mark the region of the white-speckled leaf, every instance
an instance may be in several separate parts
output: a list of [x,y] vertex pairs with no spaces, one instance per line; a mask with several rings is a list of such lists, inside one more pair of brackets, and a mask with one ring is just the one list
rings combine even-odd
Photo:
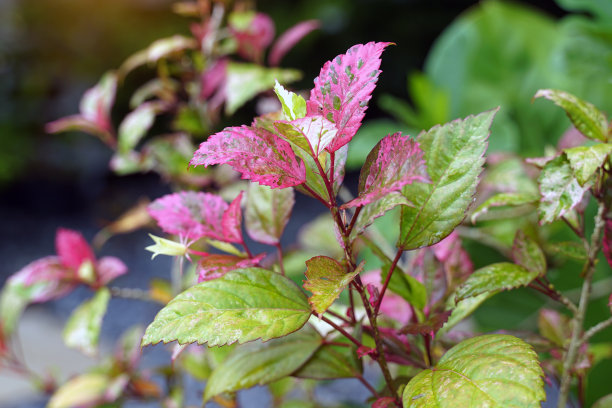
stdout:
[[105,287],[98,290],[93,298],[82,303],[72,314],[64,328],[63,335],[64,341],[66,345],[80,350],[85,354],[92,356],[96,354],[97,350],[102,321],[107,309],[108,303],[111,297],[109,289]]
[[256,341],[237,347],[220,365],[215,368],[207,382],[204,397],[205,402],[212,397],[221,393],[234,391],[268,383],[288,376],[303,365],[313,354],[321,344],[322,338],[313,330],[306,329],[282,338],[266,342]]
[[416,182],[403,187],[403,194],[414,206],[402,206],[399,247],[406,250],[433,245],[447,236],[466,217],[466,212],[473,200],[479,176],[482,171],[490,126],[498,109],[461,119],[440,126],[436,126],[418,136],[417,140],[425,155],[426,167],[431,183]]
[[173,299],[158,314],[146,330],[142,345],[154,344],[160,342],[177,341],[181,344],[192,343],[207,344],[212,347],[236,342],[242,343],[258,339],[266,340],[287,335],[301,328],[307,321],[311,313],[307,298],[291,280],[274,272],[259,268],[246,268],[232,271],[220,278],[203,282],[188,289]]
[[434,368],[422,371],[407,384],[403,393],[403,408],[481,408],[485,407],[498,408],[533,408],[540,407],[540,402],[545,399],[543,372],[538,362],[537,355],[530,346],[522,340],[510,335],[493,334],[468,339],[455,346],[445,354]]
[[457,302],[467,298],[477,296],[483,293],[511,289],[527,285],[538,276],[538,271],[531,271],[519,265],[512,263],[502,262],[489,265],[479,269],[472,274],[456,291],[455,299]]
[[605,143],[602,143],[591,146],[580,146],[564,150],[576,178],[580,185],[584,186],[591,178],[595,174],[597,170],[605,164],[607,158],[612,151],[612,144]]

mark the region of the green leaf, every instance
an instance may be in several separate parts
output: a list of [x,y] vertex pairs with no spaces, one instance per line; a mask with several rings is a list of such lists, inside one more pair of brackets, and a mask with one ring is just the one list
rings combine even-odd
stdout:
[[301,72],[292,69],[266,68],[256,64],[229,62],[227,68],[226,97],[227,99],[225,109],[226,115],[231,115],[240,107],[249,100],[261,92],[274,88],[275,82],[283,83],[287,83],[295,81],[301,78]]
[[410,206],[412,205],[407,198],[398,192],[390,192],[381,198],[362,207],[355,224],[349,236],[349,242],[352,242],[372,224],[376,218],[383,216],[387,212],[399,205],[406,205]]
[[534,98],[544,97],[552,101],[564,110],[575,127],[585,136],[591,139],[603,141],[607,141],[608,129],[608,123],[605,115],[593,105],[569,93],[558,90],[550,89],[541,89],[535,94]]
[[399,247],[407,250],[435,244],[447,236],[464,219],[468,208],[472,201],[484,161],[484,156],[490,127],[497,109],[474,116],[469,116],[463,120],[456,120],[441,126],[437,126],[419,135],[418,140],[421,148],[425,153],[426,166],[432,183],[414,183],[404,187],[403,194],[415,207],[402,206]]
[[612,394],[609,394],[597,400],[592,407],[593,408],[612,408]]
[[422,371],[407,384],[403,392],[403,404],[404,408],[491,407],[509,408],[513,407],[530,408],[540,407],[540,401],[545,399],[543,372],[538,362],[537,355],[526,342],[510,335],[492,334],[468,339],[455,346],[445,354],[434,368]]
[[103,401],[104,394],[111,384],[111,379],[108,375],[100,373],[84,374],[74,378],[59,388],[53,395],[48,403],[47,408],[70,408],[98,403]]
[[[388,289],[394,293],[400,296],[417,309],[419,310],[423,310],[427,303],[427,291],[424,285],[416,279],[402,270],[397,266],[389,282]],[[383,264],[381,271],[381,282],[384,283],[391,267],[391,262],[388,258]]]
[[281,103],[283,113],[287,120],[291,121],[297,119],[302,118],[306,116],[306,102],[304,98],[297,94],[286,90],[285,88],[276,81],[274,88],[274,90]]
[[530,271],[521,266],[511,263],[503,262],[489,265],[476,271],[457,289],[455,297],[457,302],[463,299],[479,295],[483,293],[510,289],[528,285],[531,281],[537,277],[537,272]]
[[247,232],[252,239],[258,242],[270,245],[274,245],[278,244],[287,223],[288,223],[295,200],[293,188],[275,189],[256,183],[250,183],[247,196],[245,216],[245,223]]
[[312,309],[320,316],[330,307],[340,294],[363,268],[363,261],[352,273],[347,273],[340,263],[333,259],[326,256],[317,256],[306,261],[307,268],[306,273],[307,280],[303,285],[305,289],[313,293],[309,300]]
[[518,230],[515,236],[512,251],[512,256],[515,263],[522,266],[531,272],[537,274],[538,276],[542,276],[546,273],[547,267],[545,255],[539,245],[534,239],[527,235],[522,230]]
[[139,142],[146,134],[153,124],[158,108],[157,104],[151,103],[144,103],[127,115],[123,120],[119,126],[118,133],[118,146],[119,154],[125,154],[136,147]]
[[340,347],[327,344],[323,344],[305,364],[291,375],[300,378],[305,378],[319,380],[324,380],[342,378],[351,378],[355,377],[355,373],[360,373],[361,371],[352,347]]
[[2,325],[3,334],[8,337],[16,330],[21,315],[37,292],[43,291],[54,283],[50,282],[38,282],[30,286],[26,286],[21,282],[15,282],[7,281],[2,291],[0,299],[0,321]]
[[540,187],[540,194],[541,198],[539,208],[539,218],[541,224],[552,222],[564,215],[575,206],[580,203],[588,187],[581,187],[574,175],[570,164],[565,155],[560,155],[547,163],[542,170],[538,179]]
[[220,278],[195,285],[177,296],[165,307],[158,314],[146,330],[142,345],[164,342],[177,341],[182,344],[195,342],[215,346],[234,343],[242,343],[258,339],[266,340],[287,335],[301,328],[307,321],[311,313],[307,298],[291,280],[271,271],[258,268],[246,268],[232,271]]
[[475,223],[477,218],[486,213],[493,207],[502,207],[509,206],[514,207],[524,205],[537,203],[538,199],[537,195],[526,193],[499,193],[489,198],[477,207],[472,214],[470,219],[472,223]]
[[230,392],[272,382],[289,375],[305,363],[313,354],[321,344],[322,339],[315,331],[306,329],[282,338],[264,342],[258,341],[246,344],[236,348],[212,373],[206,385],[204,396],[204,403],[212,397],[224,392]]
[[587,260],[587,254],[585,249],[583,245],[577,242],[566,241],[568,242],[562,242],[552,243],[547,246],[547,250],[555,254],[581,261]]
[[[476,296],[467,298],[460,301],[453,306],[452,306],[452,312],[444,326],[438,331],[438,335],[441,335],[447,332],[464,319],[471,315],[481,304],[496,293],[496,291],[492,292],[486,292]],[[454,300],[451,296],[448,300],[454,303]]]
[[66,345],[80,350],[84,353],[91,356],[96,354],[102,322],[104,316],[111,296],[108,288],[104,287],[97,291],[93,298],[82,303],[72,314],[65,326],[63,333],[64,341]]
[[607,158],[612,151],[612,144],[605,143],[601,143],[591,146],[582,146],[566,149],[564,151],[576,178],[579,184],[583,186],[591,179],[598,169],[602,167],[605,163]]

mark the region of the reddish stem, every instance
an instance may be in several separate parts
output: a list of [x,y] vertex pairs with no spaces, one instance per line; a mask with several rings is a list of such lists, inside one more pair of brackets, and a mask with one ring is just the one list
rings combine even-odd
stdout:
[[356,339],[350,334],[340,326],[336,324],[336,323],[329,319],[324,316],[321,316],[320,319],[325,322],[332,326],[335,329],[345,336],[345,337],[359,347],[363,347],[363,344]]
[[375,309],[375,316],[378,315],[379,309],[385,294],[392,275],[402,255],[403,251],[402,249],[398,249],[395,257],[391,265],[381,291],[380,296]]

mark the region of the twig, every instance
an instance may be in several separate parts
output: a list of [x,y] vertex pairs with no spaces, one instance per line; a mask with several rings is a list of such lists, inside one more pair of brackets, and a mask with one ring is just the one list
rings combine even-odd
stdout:
[[390,267],[386,278],[384,283],[375,309],[374,314],[376,316],[378,315],[381,304],[389,283],[392,275],[403,253],[403,249],[398,249],[395,257]]
[[612,326],[612,317],[600,322],[592,327],[586,331],[582,337],[581,341],[581,345],[589,341],[589,339],[599,332],[611,326]]
[[356,339],[350,334],[340,326],[336,324],[336,323],[329,319],[324,316],[321,316],[320,319],[325,322],[332,326],[333,328],[337,330],[342,334],[349,340],[359,347],[363,347],[363,344]]

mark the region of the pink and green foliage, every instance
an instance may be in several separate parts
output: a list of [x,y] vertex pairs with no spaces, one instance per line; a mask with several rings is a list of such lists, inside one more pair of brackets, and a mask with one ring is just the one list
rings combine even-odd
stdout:
[[[19,316],[28,304],[62,297],[81,284],[95,292],[74,311],[64,330],[65,343],[88,354],[96,354],[102,320],[113,295],[159,302],[163,307],[145,330],[134,330],[123,339],[109,366],[75,378],[53,392],[50,408],[119,404],[127,398],[163,400],[162,406],[181,406],[183,372],[206,382],[202,403],[212,400],[224,406],[236,406],[235,391],[257,385],[270,385],[276,406],[291,406],[290,393],[298,377],[318,380],[356,377],[369,392],[374,407],[508,406],[539,407],[544,397],[544,375],[560,380],[559,408],[565,408],[573,376],[582,380],[590,366],[587,346],[591,337],[612,324],[612,317],[584,330],[584,320],[598,254],[602,251],[612,266],[610,206],[610,130],[607,118],[595,107],[563,91],[543,90],[537,93],[564,108],[577,129],[590,139],[592,144],[559,148],[553,158],[538,162],[542,171],[523,175],[531,190],[509,189],[501,182],[483,191],[492,197],[476,197],[481,178],[493,180],[494,164],[485,157],[490,130],[498,108],[435,126],[413,138],[399,133],[382,135],[362,166],[356,199],[342,186],[347,150],[361,125],[380,73],[381,55],[390,42],[359,44],[324,64],[307,99],[282,87],[280,79],[287,71],[259,66],[275,35],[271,18],[255,11],[230,13],[224,35],[230,35],[236,47],[233,51],[255,64],[234,61],[229,54],[218,55],[205,47],[220,33],[218,14],[186,8],[204,20],[191,28],[195,38],[177,36],[160,40],[123,64],[122,75],[144,63],[155,63],[186,51],[201,52],[207,64],[196,72],[198,96],[189,103],[179,102],[178,80],[153,83],[119,127],[117,158],[140,169],[173,168],[151,144],[136,152],[157,115],[172,101],[189,118],[189,107],[197,105],[208,122],[197,128],[211,135],[196,148],[188,141],[168,154],[193,173],[168,172],[176,192],[142,205],[128,224],[147,225],[150,216],[168,237],[151,236],[156,243],[147,250],[177,258],[169,281],[154,281],[147,291],[107,287],[111,280],[127,272],[124,264],[114,257],[97,258],[80,233],[60,228],[56,238],[57,255],[34,261],[8,279],[0,299],[0,365],[26,372],[10,346]],[[500,333],[481,334],[466,328],[455,328],[489,298],[520,287],[531,288],[567,311],[542,310],[537,332],[524,338]],[[218,132],[209,131],[224,102],[229,113],[256,94],[274,88],[281,110],[256,118],[250,126],[232,126]],[[85,95],[79,120],[115,141],[109,114],[117,83],[107,78]],[[295,190],[316,199],[329,214],[308,224],[308,237],[284,253],[284,232],[295,204]],[[582,262],[583,296],[577,305],[549,281],[553,250]],[[138,367],[140,346],[177,342],[164,372],[168,387],[166,396]],[[276,65],[292,45],[318,25],[310,20],[288,30],[270,50],[269,65]],[[477,270],[462,242],[467,237],[498,250],[504,261],[479,266]],[[551,223],[575,233],[581,241],[547,246],[542,242]],[[208,185],[192,174],[218,164],[227,164],[251,182],[246,189],[222,167],[214,169]],[[503,234],[483,234],[483,222],[494,231],[505,206],[521,224],[503,228]],[[363,376],[363,363],[377,365],[381,381],[376,386]],[[592,227],[586,228],[586,200],[593,198],[598,208]],[[271,247],[272,253],[253,254],[242,228],[252,240]],[[49,124],[52,131],[67,129],[73,118]],[[181,132],[189,131],[187,124],[177,117]],[[396,228],[380,227],[389,218]],[[249,89],[246,93],[231,94],[241,87]],[[194,268],[186,273],[186,261]]]

